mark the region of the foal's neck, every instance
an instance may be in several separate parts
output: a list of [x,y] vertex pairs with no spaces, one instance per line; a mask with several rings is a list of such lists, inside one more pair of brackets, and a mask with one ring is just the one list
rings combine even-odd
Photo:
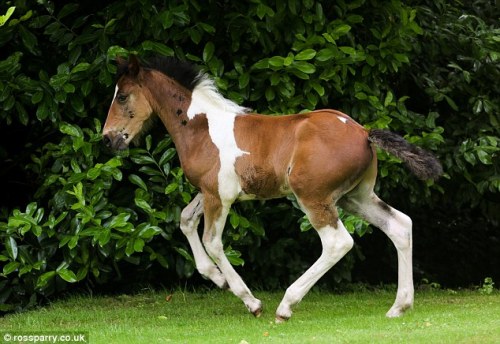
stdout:
[[148,79],[147,87],[151,95],[150,103],[154,111],[161,120],[174,141],[175,142],[181,139],[181,133],[187,124],[189,119],[187,115],[187,111],[191,101],[192,92],[182,86],[174,80],[157,71],[151,71],[152,77]]
[[192,184],[198,187],[200,176],[205,169],[200,167],[202,158],[213,166],[214,162],[218,160],[217,151],[210,138],[206,114],[201,113],[192,118],[188,117],[188,110],[191,104],[193,92],[182,86],[174,80],[157,71],[151,71],[152,74],[145,85],[150,93],[150,103],[155,113],[161,120],[166,128],[174,143],[185,175]]

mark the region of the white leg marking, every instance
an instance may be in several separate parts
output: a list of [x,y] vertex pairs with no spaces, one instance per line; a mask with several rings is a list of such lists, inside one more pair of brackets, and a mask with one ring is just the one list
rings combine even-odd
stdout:
[[229,209],[228,207],[223,207],[221,215],[218,219],[215,220],[213,226],[215,226],[212,232],[214,235],[210,238],[206,238],[204,235],[204,244],[208,253],[215,261],[221,272],[222,272],[226,279],[231,291],[242,300],[250,312],[257,316],[259,316],[262,309],[262,305],[261,301],[255,298],[240,276],[238,274],[231,265],[224,253],[222,241],[221,239],[224,226]]
[[223,275],[209,257],[203,247],[197,230],[201,215],[203,214],[203,196],[200,192],[191,202],[189,205],[184,208],[181,214],[181,220],[180,227],[183,233],[187,238],[191,248],[195,261],[196,267],[200,274],[212,280],[215,284],[221,288],[226,287],[226,281]]
[[387,228],[382,229],[396,246],[398,258],[398,286],[396,299],[393,305],[386,315],[388,317],[396,317],[400,316],[409,308],[413,307],[414,295],[412,259],[412,221],[408,216],[392,208],[391,213],[395,215],[388,220]]
[[353,247],[354,240],[339,219],[336,229],[331,226],[327,226],[320,229],[318,231],[323,247],[322,253],[318,260],[298,279],[287,289],[286,293],[277,310],[276,315],[276,322],[280,322],[289,318],[292,313],[291,307],[298,303],[318,280],[335,264]]
[[348,200],[346,204],[347,210],[360,216],[380,229],[388,236],[395,246],[397,250],[398,262],[398,286],[396,299],[393,305],[386,315],[388,317],[396,317],[400,316],[409,308],[413,307],[414,295],[412,257],[412,221],[407,215],[383,203],[375,194],[372,193],[366,196],[361,195]]

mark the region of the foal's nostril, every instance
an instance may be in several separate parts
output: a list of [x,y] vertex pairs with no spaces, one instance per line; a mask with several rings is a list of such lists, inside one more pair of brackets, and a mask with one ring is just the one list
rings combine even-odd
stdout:
[[111,147],[112,143],[112,141],[110,137],[108,136],[110,135],[103,135],[103,143],[104,143],[106,147]]

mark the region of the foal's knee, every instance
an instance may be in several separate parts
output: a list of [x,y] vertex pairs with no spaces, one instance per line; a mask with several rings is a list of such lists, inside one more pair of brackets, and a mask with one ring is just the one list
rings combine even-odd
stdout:
[[208,254],[212,259],[217,259],[222,254],[224,254],[223,245],[221,241],[219,240],[212,239],[208,240],[203,240],[203,243],[206,250]]
[[[354,245],[354,241],[352,237],[344,227],[341,222],[337,229],[329,226],[323,229],[319,233],[322,241],[323,247],[323,253],[329,256],[335,256],[340,254],[342,255],[346,253],[351,250]],[[329,231],[329,233],[321,232],[323,231]]]
[[338,235],[337,239],[334,244],[334,250],[337,251],[341,252],[346,253],[352,249],[354,245],[354,241],[351,235],[345,230],[346,231],[342,231],[340,235]]
[[184,235],[188,236],[198,229],[197,228],[199,221],[199,216],[194,215],[190,209],[186,210],[186,209],[182,211],[181,215],[180,224],[180,228]]

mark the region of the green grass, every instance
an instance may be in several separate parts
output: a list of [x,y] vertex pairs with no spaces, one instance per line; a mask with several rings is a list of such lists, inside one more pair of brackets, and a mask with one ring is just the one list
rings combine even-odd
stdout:
[[259,292],[255,293],[264,303],[264,312],[260,318],[254,318],[237,298],[228,292],[212,291],[197,293],[178,291],[172,293],[147,291],[139,294],[101,297],[76,296],[57,301],[46,307],[18,314],[10,314],[0,319],[0,331],[2,336],[9,331],[26,334],[44,332],[87,332],[90,343],[318,343],[500,343],[500,293],[496,291],[490,295],[483,295],[476,291],[429,291],[416,293],[415,308],[399,319],[388,319],[384,316],[391,304],[396,293],[385,291],[365,291],[340,294],[312,292],[297,306],[291,319],[283,324],[274,324],[274,312],[282,297],[282,293]]

